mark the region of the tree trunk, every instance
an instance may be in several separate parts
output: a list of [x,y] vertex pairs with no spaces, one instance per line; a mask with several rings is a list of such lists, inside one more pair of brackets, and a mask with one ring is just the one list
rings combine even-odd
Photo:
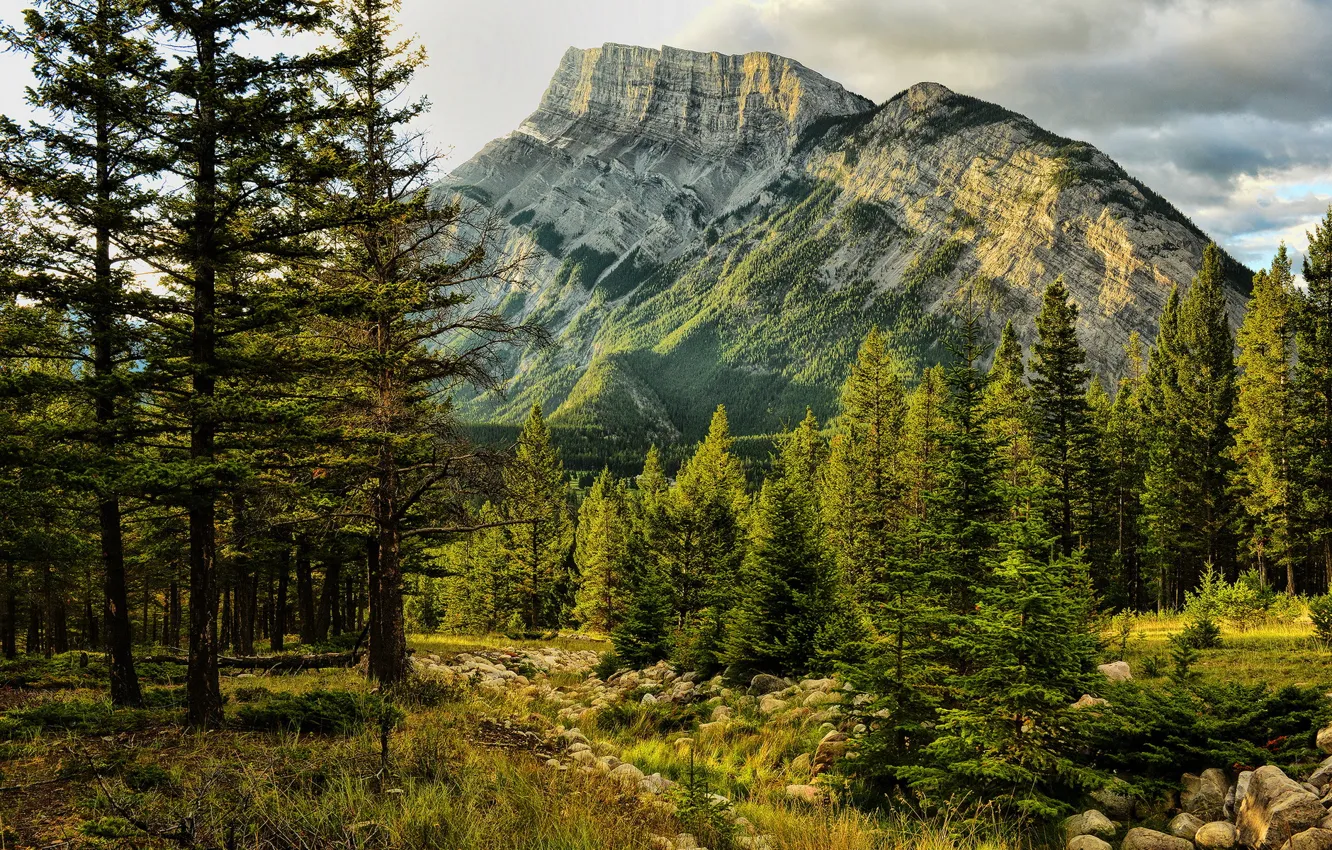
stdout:
[[173,578],[169,586],[169,616],[168,631],[164,642],[175,649],[180,647],[180,632],[182,609],[180,587],[178,582]]
[[318,640],[322,641],[327,640],[332,619],[336,617],[335,609],[341,570],[339,560],[335,558],[324,561],[324,577],[316,617],[316,630]]
[[300,540],[297,545],[296,561],[297,599],[300,621],[300,636],[301,642],[308,645],[314,643],[317,638],[315,617],[315,604],[309,547],[305,540]]
[[14,659],[17,655],[17,595],[14,585],[15,579],[13,562],[5,564],[6,573],[4,605],[0,608],[0,649],[6,659]]
[[283,650],[287,622],[286,618],[287,596],[291,554],[290,547],[283,547],[276,564],[277,575],[276,590],[272,610],[272,624],[270,632],[270,649],[274,652],[279,652]]
[[30,598],[28,627],[25,644],[25,654],[32,655],[42,652],[42,636],[43,620],[41,608],[35,597]]
[[400,565],[400,540],[394,513],[396,506],[396,470],[391,460],[381,464],[380,480],[375,499],[374,511],[379,529],[374,549],[376,557],[370,577],[370,611],[369,618],[368,675],[382,684],[391,685],[404,680],[409,673],[403,619],[402,579]]

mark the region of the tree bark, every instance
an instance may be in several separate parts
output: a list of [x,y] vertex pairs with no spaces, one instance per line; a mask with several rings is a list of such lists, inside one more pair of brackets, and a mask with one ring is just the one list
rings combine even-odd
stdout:
[[4,604],[0,609],[0,649],[6,659],[14,659],[17,655],[17,596],[14,584],[15,580],[13,562],[8,562],[5,567],[6,571],[5,592]]
[[270,649],[274,652],[279,652],[283,650],[287,621],[286,616],[288,583],[290,570],[290,560],[291,554],[289,546],[284,546],[276,563],[277,577],[275,596],[272,607],[272,624],[270,632]]
[[316,614],[316,627],[317,639],[321,641],[327,640],[331,622],[337,616],[335,610],[337,602],[338,588],[340,581],[341,565],[339,559],[331,558],[324,562],[324,575],[319,602]]
[[300,621],[300,638],[302,643],[310,644],[317,641],[315,604],[309,545],[302,539],[297,545],[296,559],[297,599]]
[[[216,285],[218,252],[216,242],[218,173],[218,144],[212,80],[204,79],[196,103],[194,150],[196,176],[190,237],[193,280],[191,349],[190,357],[194,410],[191,419],[190,456],[196,467],[197,482],[191,486],[188,510],[190,544],[190,662],[187,677],[189,725],[198,728],[215,728],[222,723],[222,701],[217,663],[218,647],[217,622],[218,591],[216,569],[216,493],[209,470],[215,458],[216,424],[212,404],[216,391]],[[200,24],[195,43],[197,59],[205,75],[214,71],[217,51],[217,34],[209,20]]]

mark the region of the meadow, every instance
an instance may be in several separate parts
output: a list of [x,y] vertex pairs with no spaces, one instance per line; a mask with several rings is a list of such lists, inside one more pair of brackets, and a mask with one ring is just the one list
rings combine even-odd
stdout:
[[[148,665],[147,709],[113,709],[105,698],[102,663],[72,654],[4,663],[0,727],[0,847],[497,848],[519,846],[568,850],[660,847],[652,838],[699,830],[667,805],[625,789],[598,771],[548,765],[552,736],[576,723],[594,754],[608,755],[682,783],[692,776],[732,801],[741,826],[729,834],[712,834],[713,845],[762,848],[1013,850],[1050,844],[1049,832],[1003,821],[952,822],[834,801],[811,805],[783,794],[785,785],[812,781],[808,757],[829,725],[810,707],[765,714],[751,697],[729,691],[711,702],[728,706],[728,723],[709,723],[709,715],[626,698],[593,707],[601,686],[584,671],[534,674],[526,687],[485,688],[461,677],[433,677],[395,699],[387,724],[379,722],[384,702],[358,671],[345,669],[223,677],[228,722],[222,730],[200,733],[185,730],[180,670],[166,664]],[[1205,680],[1332,685],[1332,652],[1314,643],[1307,618],[1241,630],[1223,628],[1222,647],[1201,652],[1194,669]],[[515,650],[605,652],[605,641],[574,635],[518,642],[501,635],[416,635],[410,639],[418,657]],[[1181,617],[1144,615],[1134,618],[1125,658],[1138,673],[1169,653],[1168,639],[1186,624]],[[1105,658],[1117,657],[1122,634],[1107,627]],[[836,792],[836,776],[819,783]]]

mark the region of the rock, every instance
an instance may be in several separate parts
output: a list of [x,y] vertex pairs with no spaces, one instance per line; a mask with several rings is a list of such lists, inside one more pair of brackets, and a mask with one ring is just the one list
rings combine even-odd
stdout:
[[824,735],[816,749],[813,759],[813,767],[816,774],[824,772],[830,768],[847,753],[849,745],[849,738],[845,733],[834,730]]
[[1318,827],[1324,829],[1332,829],[1332,814],[1330,814],[1318,823]]
[[757,674],[751,681],[748,691],[751,695],[759,696],[783,690],[790,686],[790,682],[782,678],[768,674]]
[[1074,837],[1067,842],[1066,846],[1066,850],[1112,850],[1112,846],[1104,840],[1094,835],[1080,835]]
[[1126,661],[1118,661],[1100,665],[1096,669],[1112,682],[1128,681],[1132,679],[1131,669]]
[[568,746],[567,751],[571,754],[592,750],[588,744],[580,742],[576,742]]
[[634,765],[629,763],[621,763],[610,771],[609,776],[622,784],[636,786],[646,778],[641,770]]
[[811,757],[809,753],[801,753],[793,759],[788,766],[788,773],[801,776],[808,775],[811,771]]
[[767,694],[760,699],[759,704],[759,709],[762,714],[769,715],[781,710],[787,707],[788,703],[772,694]]
[[750,850],[770,850],[771,846],[769,839],[766,835],[758,835],[756,836],[740,836],[735,839],[736,846]]
[[645,693],[641,699],[641,704],[646,705],[654,704],[659,701],[653,693]]
[[660,835],[652,834],[648,836],[649,844],[656,850],[674,850],[674,843],[670,837]]
[[785,794],[790,799],[796,800],[813,805],[817,805],[823,801],[823,793],[821,789],[813,785],[791,784],[785,787]]
[[1332,830],[1315,827],[1293,835],[1283,846],[1283,850],[1332,850]]
[[576,762],[582,765],[590,766],[598,762],[596,755],[589,748],[571,753],[571,758]]
[[803,700],[804,705],[812,708],[834,703],[839,701],[837,696],[831,693],[824,691],[812,691]]
[[1325,753],[1332,754],[1332,724],[1319,730],[1316,736],[1316,746]]
[[1268,765],[1254,771],[1238,809],[1236,828],[1237,841],[1240,845],[1257,850],[1278,850],[1294,835],[1316,826],[1326,815],[1318,797],[1303,788],[1276,767]]
[[1127,795],[1111,788],[1104,788],[1090,794],[1091,798],[1099,804],[1102,811],[1112,819],[1119,821],[1126,821],[1131,819],[1133,814],[1133,800]]
[[1109,838],[1115,836],[1116,828],[1114,823],[1101,812],[1093,809],[1066,818],[1063,824],[1065,838],[1070,840],[1076,837],[1084,835],[1091,835]]
[[686,833],[678,833],[673,842],[676,850],[697,850],[699,846],[696,839],[692,834]]
[[728,719],[733,715],[733,709],[726,705],[720,704],[714,707],[710,716],[711,721],[716,722]]
[[806,691],[821,691],[825,692],[833,690],[836,685],[835,680],[828,678],[810,679],[802,680],[799,684],[800,688]]
[[1204,823],[1225,819],[1225,806],[1229,784],[1228,779],[1223,771],[1215,768],[1204,770],[1201,775],[1185,774],[1182,778],[1183,790],[1180,795],[1180,804],[1184,811],[1198,817]]
[[1309,777],[1307,781],[1314,786],[1321,788],[1326,786],[1332,783],[1332,756],[1328,756]]
[[1092,696],[1089,694],[1083,694],[1078,700],[1069,706],[1073,709],[1079,709],[1107,705],[1109,704],[1108,700]]
[[1194,850],[1192,842],[1184,839],[1153,830],[1141,827],[1130,829],[1126,835],[1122,844],[1122,850]]
[[655,773],[644,777],[639,783],[639,788],[641,792],[657,795],[663,794],[672,787],[671,781],[666,779],[659,773]]
[[1203,825],[1197,832],[1193,840],[1197,847],[1203,850],[1230,850],[1234,847],[1236,833],[1234,825],[1226,821],[1216,821]]
[[1172,835],[1193,842],[1197,833],[1206,823],[1202,820],[1189,812],[1184,812],[1174,817],[1168,824],[1168,832]]
[[1237,814],[1240,806],[1243,800],[1246,795],[1253,776],[1254,771],[1244,771],[1239,774],[1236,782],[1233,803],[1233,813]]

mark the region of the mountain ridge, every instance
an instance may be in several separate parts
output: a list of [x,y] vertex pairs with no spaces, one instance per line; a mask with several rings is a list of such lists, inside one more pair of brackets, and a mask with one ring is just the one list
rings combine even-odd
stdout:
[[[460,398],[466,416],[513,422],[537,401],[559,422],[600,427],[617,437],[662,441],[697,437],[715,403],[726,402],[740,433],[766,433],[799,419],[807,405],[828,417],[855,347],[871,325],[880,325],[909,370],[944,360],[952,314],[963,300],[982,311],[991,338],[1012,317],[1027,348],[1044,285],[1061,273],[1082,310],[1079,327],[1094,372],[1111,382],[1124,370],[1123,345],[1135,330],[1149,343],[1171,286],[1187,287],[1208,239],[1192,222],[1096,148],[1049,132],[1018,113],[954,92],[939,83],[918,83],[877,106],[792,60],[768,54],[733,56],[610,45],[566,52],[536,112],[515,131],[494,141],[441,182],[438,192],[467,195],[507,220],[505,251],[530,251],[536,257],[525,288],[486,295],[508,315],[539,321],[553,331],[558,347],[514,356],[503,364],[512,385],[507,399]],[[1227,298],[1232,321],[1239,320],[1250,272],[1229,260]]]

